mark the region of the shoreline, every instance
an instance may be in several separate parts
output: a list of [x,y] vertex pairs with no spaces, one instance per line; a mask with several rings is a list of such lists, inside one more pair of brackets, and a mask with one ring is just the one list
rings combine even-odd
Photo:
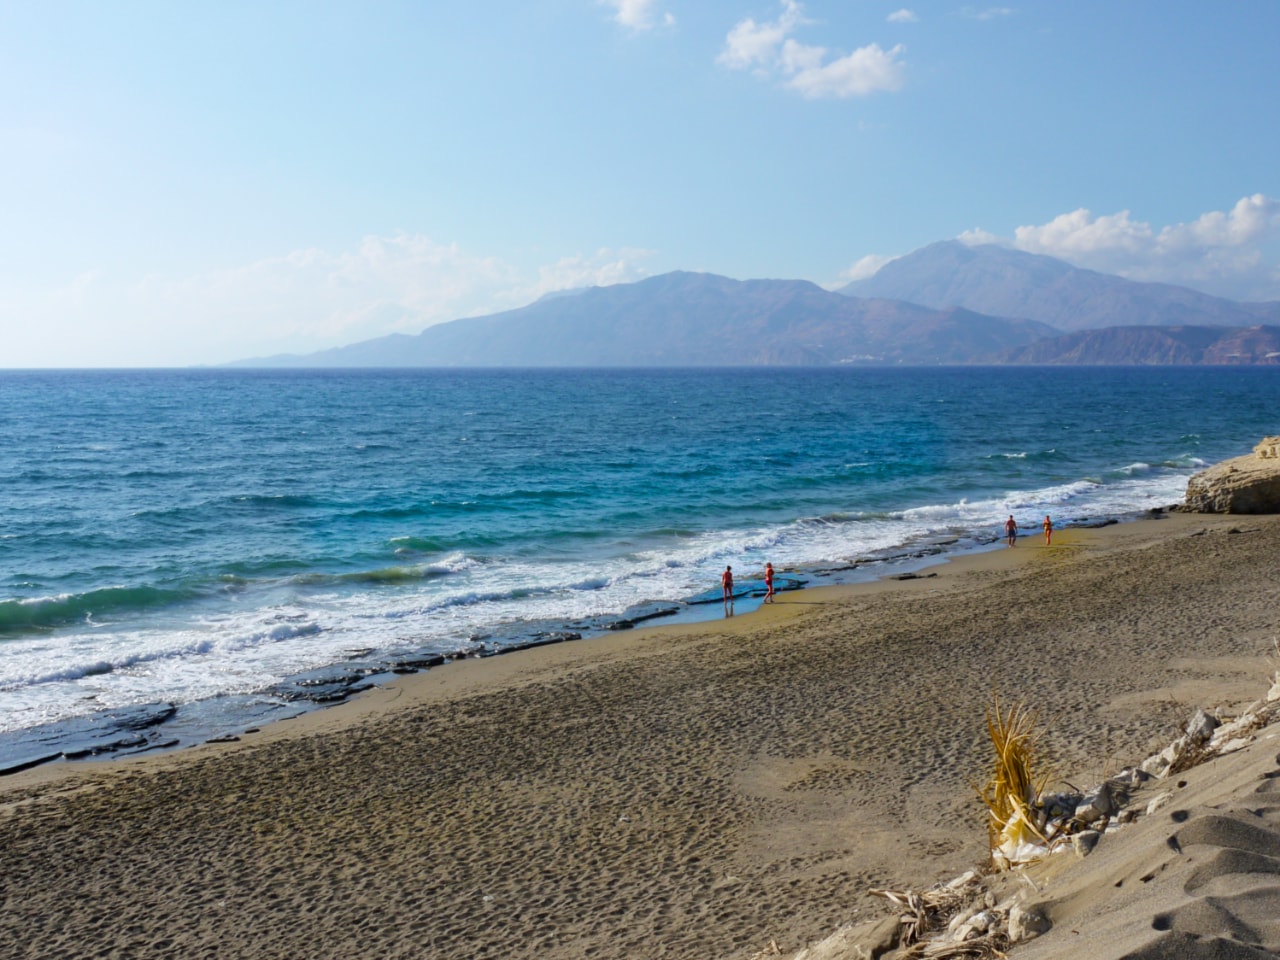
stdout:
[[[406,676],[473,661],[520,654],[543,646],[589,641],[624,631],[699,625],[723,618],[718,588],[677,601],[650,600],[623,611],[593,617],[593,628],[567,620],[510,645],[473,641],[448,652],[382,653],[382,659],[362,657],[332,663],[279,681],[280,689],[315,684],[314,691],[293,699],[270,701],[253,694],[238,694],[187,703],[158,702],[104,710],[100,717],[110,725],[95,730],[95,713],[73,717],[48,725],[11,731],[1,736],[10,740],[0,755],[0,783],[27,770],[50,764],[100,763],[183,751],[258,733],[261,729],[336,707]],[[958,562],[1003,547],[1002,538],[971,534],[906,543],[834,567],[815,565],[778,569],[779,596],[801,591],[873,584]],[[761,579],[746,576],[739,581],[734,616],[748,616],[761,608],[765,585]],[[1058,530],[1093,529],[1146,519],[1149,512],[1124,518],[1085,519],[1065,524]],[[64,727],[79,728],[56,739],[44,735]],[[1019,536],[1020,541],[1040,540],[1038,531]],[[382,670],[370,670],[362,661],[382,663]]]
[[[226,753],[297,736],[348,730],[360,723],[406,705],[494,692],[524,683],[544,672],[608,662],[618,657],[661,656],[666,648],[694,635],[720,636],[773,628],[786,619],[803,615],[808,609],[900,589],[934,591],[958,578],[1006,573],[1032,558],[1018,548],[1044,549],[1040,534],[1021,536],[1013,552],[997,540],[952,554],[914,558],[919,562],[866,581],[810,585],[779,593],[775,605],[763,605],[755,598],[745,612],[680,621],[656,620],[622,631],[601,633],[575,640],[556,640],[484,656],[457,656],[440,665],[390,677],[334,703],[306,703],[300,712],[227,737],[173,747],[39,762],[0,776],[0,797],[10,788],[74,777],[77,773],[157,766],[183,758]],[[1050,551],[1062,548],[1112,550],[1123,546],[1112,541],[1160,535],[1156,525],[1173,523],[1179,536],[1204,527],[1232,527],[1253,518],[1178,513],[1174,511],[1151,517],[1059,528]],[[663,649],[645,650],[650,642],[663,645]],[[1083,545],[1075,542],[1078,535],[1092,542]]]
[[1235,705],[1257,699],[1274,633],[1274,563],[1280,518],[1175,514],[1098,529],[1064,528],[1046,550],[1037,537],[930,567],[927,576],[791,591],[772,606],[723,620],[658,626],[472,661],[403,677],[335,706],[271,725],[239,742],[86,764],[48,764],[0,779],[0,865],[11,880],[5,921],[31,958],[94,955],[72,933],[138,956],[343,956],[361,950],[389,956],[534,957],[752,956],[771,942],[792,950],[883,909],[865,895],[869,887],[920,887],[958,874],[985,858],[985,817],[969,786],[984,763],[983,714],[992,687],[1042,706],[1056,762],[1071,780],[1093,781],[1167,737],[1195,706]]

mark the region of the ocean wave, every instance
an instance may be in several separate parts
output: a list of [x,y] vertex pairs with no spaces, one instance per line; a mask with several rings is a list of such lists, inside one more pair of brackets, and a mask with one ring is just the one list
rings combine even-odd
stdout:
[[321,628],[315,623],[279,624],[239,636],[203,637],[173,646],[139,650],[109,659],[96,659],[89,662],[64,664],[49,672],[17,672],[6,677],[0,689],[10,691],[25,687],[71,682],[123,672],[144,665],[167,661],[181,661],[213,655],[223,656],[241,651],[260,647],[267,643],[277,643],[318,634]]
[[439,538],[415,536],[399,536],[390,538],[387,542],[397,554],[413,553],[422,554],[433,554],[446,549],[446,542]]
[[483,502],[492,503],[503,503],[511,501],[531,501],[540,503],[581,497],[582,493],[578,490],[567,490],[552,488],[516,488],[508,490],[481,494],[477,499]]
[[1184,454],[1177,457],[1165,460],[1160,462],[1159,466],[1174,469],[1186,469],[1199,470],[1208,466],[1208,461],[1190,454]]
[[74,681],[93,676],[103,676],[116,670],[116,665],[108,661],[100,660],[87,664],[71,666],[42,675],[26,678],[20,677],[7,680],[0,688],[10,692],[22,686],[32,686],[42,684]]
[[0,634],[50,629],[69,624],[88,622],[95,616],[131,611],[146,611],[178,604],[197,596],[196,591],[168,589],[146,586],[114,586],[84,592],[34,598],[8,599],[0,601]]
[[449,576],[474,565],[474,561],[464,557],[457,561],[426,564],[393,566],[373,569],[339,573],[309,572],[290,577],[289,582],[300,585],[313,586],[352,584],[404,584],[431,580]]
[[240,494],[228,498],[224,501],[240,506],[279,508],[279,507],[307,507],[319,505],[318,501],[313,497],[305,495],[289,494]]
[[1153,469],[1151,464],[1141,462],[1137,462],[1117,469],[1115,473],[1126,476],[1131,476],[1136,474],[1148,472]]
[[1046,450],[995,453],[987,455],[984,459],[989,460],[1021,460],[1039,462],[1062,459],[1063,455],[1055,448],[1050,448]]

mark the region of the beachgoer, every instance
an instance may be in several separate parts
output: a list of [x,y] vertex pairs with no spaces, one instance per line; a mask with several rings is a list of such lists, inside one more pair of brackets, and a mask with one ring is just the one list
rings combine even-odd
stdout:
[[1050,544],[1053,527],[1050,516],[1046,514],[1043,523],[1044,540],[1046,546]]
[[733,612],[733,576],[731,566],[727,565],[721,577],[722,588],[725,611],[725,616],[732,616]]
[[765,568],[764,577],[766,589],[766,594],[763,603],[772,603],[774,600],[774,571],[771,562],[767,562]]
[[1013,547],[1016,542],[1018,527],[1014,517],[1010,515],[1004,525],[1004,531],[1008,546]]

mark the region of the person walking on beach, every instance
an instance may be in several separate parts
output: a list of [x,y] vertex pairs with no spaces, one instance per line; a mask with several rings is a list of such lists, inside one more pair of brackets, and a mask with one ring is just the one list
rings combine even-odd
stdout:
[[764,577],[766,592],[763,603],[774,603],[774,571],[771,562],[767,562],[765,566]]
[[733,593],[733,576],[731,566],[727,565],[721,577],[722,590],[725,607],[726,616],[732,615]]
[[1050,545],[1053,528],[1050,516],[1046,513],[1043,523],[1044,541],[1046,546]]
[[1018,527],[1014,517],[1010,515],[1004,525],[1004,530],[1007,543],[1009,547],[1013,547],[1016,543]]

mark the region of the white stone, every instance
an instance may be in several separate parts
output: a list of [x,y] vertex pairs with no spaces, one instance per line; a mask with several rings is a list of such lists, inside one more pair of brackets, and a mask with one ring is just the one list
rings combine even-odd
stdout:
[[1139,768],[1145,773],[1154,778],[1162,778],[1169,766],[1168,762],[1163,760],[1160,755],[1154,755],[1145,759]]
[[1201,709],[1197,710],[1185,727],[1186,736],[1191,744],[1200,744],[1209,739],[1213,732],[1220,724],[1218,718]]
[[1074,813],[1076,819],[1084,823],[1093,823],[1109,816],[1113,813],[1115,808],[1110,789],[1108,785],[1104,783],[1096,789],[1085,795],[1077,806]]
[[958,926],[954,931],[954,939],[958,941],[965,941],[986,934],[998,920],[993,914],[986,911],[980,911]]
[[1173,797],[1173,791],[1165,791],[1153,797],[1148,803],[1146,809],[1146,814],[1151,815],[1170,802]]
[[1189,745],[1189,738],[1185,735],[1179,737],[1163,749],[1159,755],[1162,760],[1167,764],[1171,764],[1181,756],[1187,749]]
[[1048,931],[1051,927],[1051,922],[1040,909],[1033,907],[1024,907],[1020,905],[1016,905],[1011,908],[1008,917],[1008,937],[1013,944],[1031,939]]
[[1126,768],[1110,779],[1115,783],[1122,786],[1135,787],[1148,780],[1151,779],[1149,774],[1139,768]]
[[1093,851],[1097,844],[1101,836],[1099,832],[1095,830],[1084,830],[1072,837],[1072,847],[1078,857],[1083,858]]

